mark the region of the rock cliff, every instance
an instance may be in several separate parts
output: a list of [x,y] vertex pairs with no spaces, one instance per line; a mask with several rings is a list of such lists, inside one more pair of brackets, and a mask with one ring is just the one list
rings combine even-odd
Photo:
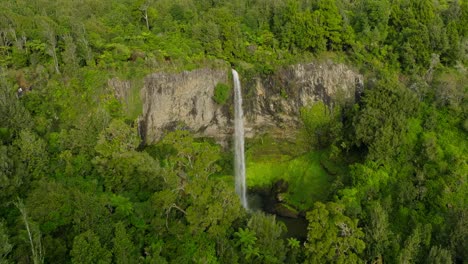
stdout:
[[325,62],[294,65],[284,68],[273,75],[263,78],[258,77],[251,80],[247,80],[247,89],[253,92],[253,96],[248,96],[245,104],[247,121],[246,126],[247,136],[252,136],[258,132],[262,132],[277,128],[285,132],[284,128],[293,128],[299,125],[299,113],[301,108],[319,101],[323,101],[326,105],[331,106],[337,104],[352,103],[357,100],[363,88],[363,77],[359,74],[343,64],[337,64],[330,61]]
[[[322,101],[331,106],[339,103],[354,102],[362,91],[363,85],[363,77],[345,65],[328,61],[294,65],[286,67],[267,77],[256,77],[248,79],[241,78],[244,101],[246,136],[251,137],[258,133],[269,131],[284,131],[299,126],[299,114],[300,108],[318,101]],[[232,80],[228,75],[230,68],[199,69],[188,72],[176,73],[156,73],[145,77],[145,84],[141,91],[143,103],[143,113],[140,119],[141,134],[147,143],[152,143],[160,139],[166,131],[176,128],[190,130],[201,136],[213,137],[219,142],[229,139],[232,133],[232,103],[224,106],[218,105],[213,99],[215,86],[219,83],[231,84]]]
[[215,86],[219,83],[228,83],[227,69],[198,69],[197,70],[175,74],[167,73],[156,73],[146,77],[144,86],[142,90],[143,110],[140,126],[142,129],[142,135],[147,144],[159,140],[165,131],[177,128],[190,130],[200,135],[216,138],[219,142],[229,129],[228,125],[230,122],[220,106],[213,100],[214,90]]

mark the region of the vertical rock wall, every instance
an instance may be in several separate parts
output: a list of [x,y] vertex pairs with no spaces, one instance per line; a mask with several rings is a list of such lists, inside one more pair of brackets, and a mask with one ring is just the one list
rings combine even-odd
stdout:
[[[299,125],[299,112],[302,107],[318,101],[322,101],[329,106],[336,104],[353,103],[362,91],[363,87],[363,77],[348,66],[327,61],[293,65],[283,68],[274,74],[263,78],[257,77],[247,80],[240,76],[243,87],[246,136],[251,137],[258,133],[262,133],[276,129],[281,130],[294,128]],[[147,143],[153,143],[160,139],[166,131],[177,128],[190,130],[200,136],[212,137],[221,142],[231,138],[233,126],[231,108],[232,103],[225,106],[218,105],[213,99],[215,86],[219,83],[231,84],[228,76],[229,68],[220,69],[199,69],[188,72],[176,73],[156,73],[145,77],[145,85],[141,91],[143,103],[143,113],[140,119],[141,134]]]
[[228,128],[228,120],[221,107],[213,100],[214,90],[215,86],[219,83],[228,83],[227,71],[220,69],[215,70],[211,69],[197,69],[197,70],[175,74],[169,73],[155,73],[145,78],[145,85],[142,90],[143,107],[142,124],[144,131],[144,137],[147,143],[151,143],[159,140],[165,131],[177,128],[182,129],[187,129],[204,136],[218,138],[223,136]]
[[273,75],[263,78],[256,78],[247,85],[254,88],[254,96],[249,97],[246,101],[246,105],[250,111],[247,111],[248,122],[247,125],[250,129],[249,135],[252,136],[256,133],[273,128],[288,128],[297,126],[299,123],[299,113],[301,108],[319,101],[321,101],[332,108],[335,104],[354,103],[357,95],[361,94],[363,87],[363,77],[344,64],[338,64],[328,61],[329,62],[302,64],[294,65],[284,68]]

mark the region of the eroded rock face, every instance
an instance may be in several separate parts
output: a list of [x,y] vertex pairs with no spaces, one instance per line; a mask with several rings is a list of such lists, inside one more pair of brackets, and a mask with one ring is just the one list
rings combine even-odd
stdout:
[[145,78],[145,85],[142,90],[143,107],[142,124],[144,137],[147,143],[151,143],[159,140],[166,131],[177,128],[190,130],[201,135],[218,139],[225,133],[228,128],[228,121],[226,116],[222,111],[222,107],[217,104],[213,99],[214,89],[218,83],[228,83],[228,78],[225,70],[217,69],[197,69],[197,70],[175,74],[169,73],[155,73]]
[[256,133],[276,128],[281,129],[295,127],[299,124],[299,112],[302,107],[313,104],[314,102],[321,101],[330,106],[337,104],[349,103],[353,103],[362,91],[363,87],[363,77],[359,74],[343,64],[337,64],[329,61],[321,63],[298,64],[285,68],[274,75],[268,77],[263,79],[257,78],[247,86],[255,88],[255,96],[248,98],[246,107],[251,111],[247,111],[247,128],[251,133],[246,134],[251,137]]
[[[329,62],[300,64],[287,67],[270,76],[263,78],[258,77],[248,80],[241,78],[244,101],[245,127],[247,137],[251,137],[258,133],[275,130],[282,131],[293,128],[299,125],[299,112],[302,107],[320,101],[332,106],[337,103],[354,102],[362,90],[363,84],[363,77],[345,65]],[[166,131],[176,128],[188,129],[200,136],[213,137],[219,142],[225,142],[231,138],[233,122],[230,106],[220,106],[212,99],[215,87],[218,83],[230,83],[228,76],[229,68],[223,69],[198,69],[190,72],[174,73],[156,73],[146,77],[144,86],[142,90],[143,108],[143,113],[140,124],[142,134],[147,143],[152,143],[160,139]]]

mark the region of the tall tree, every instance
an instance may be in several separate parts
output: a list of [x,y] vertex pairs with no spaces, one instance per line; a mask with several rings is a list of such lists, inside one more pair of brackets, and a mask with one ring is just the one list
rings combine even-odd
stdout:
[[8,260],[8,255],[11,251],[13,247],[13,246],[9,241],[9,237],[7,232],[7,228],[5,226],[4,222],[0,220],[0,264],[6,264],[10,263]]
[[129,235],[126,230],[125,226],[123,222],[119,222],[114,225],[115,227],[115,236],[113,240],[113,248],[114,262],[118,264],[126,264],[137,263],[137,257],[135,253],[135,248],[131,240]]
[[42,236],[39,229],[35,224],[31,222],[28,216],[27,210],[22,201],[18,197],[18,201],[15,204],[19,211],[20,211],[21,217],[26,229],[31,251],[31,257],[34,264],[44,263],[43,246],[42,247],[41,236]]
[[75,237],[73,243],[73,248],[71,251],[71,257],[72,263],[88,264],[104,264],[111,263],[111,253],[104,247],[101,244],[98,236],[89,230]]
[[315,202],[313,210],[307,213],[307,220],[309,221],[307,242],[305,244],[306,256],[307,254],[306,263],[363,263],[361,255],[366,246],[363,240],[364,234],[357,225],[358,219],[352,219],[344,215],[344,206],[336,203],[330,202],[326,204]]

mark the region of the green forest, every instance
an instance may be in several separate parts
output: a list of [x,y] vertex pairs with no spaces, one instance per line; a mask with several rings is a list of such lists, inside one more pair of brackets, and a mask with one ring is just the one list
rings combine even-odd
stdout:
[[[468,0],[78,0],[1,0],[0,12],[0,263],[374,263],[468,263]],[[137,90],[131,104],[123,104],[109,87],[108,80],[115,77],[143,83],[144,77],[153,72],[180,72],[227,63],[239,71],[242,82],[253,76],[267,76],[288,65],[327,59],[353,66],[364,76],[364,92],[354,104],[331,107],[318,103],[301,109],[302,124],[295,143],[278,142],[273,136],[264,135],[246,142],[248,187],[269,186],[282,177],[295,192],[285,198],[306,217],[307,227],[301,237],[288,235],[287,226],[271,213],[244,210],[234,188],[232,149],[224,148],[208,138],[195,137],[190,131],[176,129],[154,144],[144,144],[138,133],[138,120],[142,107]],[[213,100],[220,104],[232,105],[232,87],[220,84]],[[294,175],[303,175],[303,179],[308,185],[298,181]]]

